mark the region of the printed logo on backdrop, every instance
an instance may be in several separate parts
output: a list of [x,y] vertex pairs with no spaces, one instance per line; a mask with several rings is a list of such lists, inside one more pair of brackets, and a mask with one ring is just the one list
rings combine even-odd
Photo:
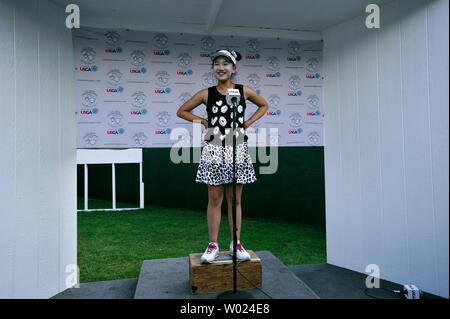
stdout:
[[314,111],[310,112],[307,112],[307,116],[318,116],[321,114],[319,110],[318,109],[319,103],[319,99],[317,95],[313,94],[307,97],[307,102],[308,108],[312,109]]
[[256,39],[248,39],[246,43],[246,50],[245,59],[247,60],[251,60],[260,59],[261,57],[259,53],[258,53],[260,45],[259,41]]
[[306,62],[306,71],[307,69],[306,78],[309,79],[318,79],[320,78],[320,74],[318,73],[319,67],[319,61],[315,58],[308,58]]
[[98,97],[97,93],[93,90],[87,90],[83,92],[81,102],[82,100],[82,104],[85,108],[81,109],[80,114],[83,115],[93,115],[98,114],[99,110],[95,107],[97,104],[97,97]]
[[123,115],[119,112],[121,111],[111,111],[107,116],[109,121],[108,124],[113,127],[118,127],[123,125],[122,121],[123,119]]
[[168,48],[169,44],[168,37],[163,33],[159,33],[161,34],[156,34],[153,38],[153,43],[155,48],[157,49],[152,52],[156,56],[166,56],[170,55],[170,51]]
[[162,111],[155,115],[155,116],[157,120],[156,121],[157,125],[161,127],[161,129],[157,129],[155,132],[156,135],[170,135],[171,130],[172,129],[168,128],[170,121],[170,114],[166,111]]
[[87,132],[83,137],[83,141],[85,146],[90,147],[91,147],[95,146],[98,140],[98,136],[93,132]]
[[109,121],[108,125],[114,128],[112,129],[108,129],[107,132],[108,135],[120,135],[124,134],[125,130],[122,128],[118,128],[123,125],[123,115],[119,112],[121,111],[111,111],[107,116]]
[[288,79],[289,87],[288,96],[299,96],[303,93],[302,92],[300,89],[301,82],[301,78],[295,74]]
[[202,75],[202,83],[203,87],[210,87],[218,84],[217,79],[212,72],[207,72]]
[[313,145],[315,145],[314,146],[319,144],[320,138],[319,134],[316,132],[314,131],[309,134],[308,135],[308,144]]
[[119,69],[111,69],[107,74],[107,83],[111,85],[110,87],[107,87],[106,92],[109,93],[122,93],[124,90],[122,86],[120,86],[122,79],[123,74],[121,73]]
[[282,111],[278,109],[279,110],[275,110],[269,107],[269,109],[266,113],[266,115],[272,118],[279,117],[281,116],[282,112]]
[[142,91],[138,91],[132,94],[134,95],[131,96],[132,100],[132,105],[133,107],[142,108],[146,106],[147,105],[146,100],[147,96]]
[[180,53],[178,56],[178,60],[177,67],[178,65],[177,75],[182,76],[192,76],[193,74],[193,70],[191,69],[192,65],[191,60],[192,62],[192,58],[188,53],[184,52],[186,53]]
[[119,33],[115,31],[109,31],[105,33],[104,37],[105,43],[108,46],[104,49],[106,53],[114,54],[121,53],[123,52],[123,48],[119,47],[121,41],[121,37]]
[[156,115],[157,120],[156,122],[158,126],[162,127],[166,127],[169,125],[170,119],[170,114],[166,111],[162,111],[157,114]]
[[131,74],[143,74],[147,72],[147,69],[143,66],[145,63],[145,54],[143,51],[139,50],[134,50],[130,55],[130,61],[133,66],[135,66],[135,68],[131,68],[130,71]]
[[[322,86],[311,87],[309,83],[322,80],[322,57],[313,53],[305,55],[305,48],[311,41],[290,40],[285,42],[283,49],[266,55],[264,50],[280,46],[279,41],[248,37],[236,37],[231,40],[227,37],[203,35],[190,35],[192,44],[197,44],[198,50],[188,48],[172,51],[172,33],[157,33],[147,32],[144,36],[150,40],[145,47],[135,47],[127,42],[122,30],[94,29],[100,36],[97,46],[85,41],[82,32],[75,30],[74,45],[77,57],[75,61],[77,69],[81,71],[77,82],[79,103],[78,112],[79,119],[91,121],[101,116],[100,130],[83,125],[78,125],[79,147],[89,148],[106,147],[154,147],[163,147],[157,137],[173,131],[173,122],[185,122],[175,116],[174,111],[166,108],[169,104],[183,105],[194,94],[182,84],[190,81],[194,75],[199,78],[202,88],[217,85],[217,80],[210,68],[210,54],[216,50],[219,42],[228,44],[223,46],[229,48],[240,46],[243,59],[248,67],[239,72],[239,83],[245,84],[252,88],[259,94],[264,94],[269,104],[269,114],[251,125],[246,131],[247,135],[261,132],[268,129],[271,123],[277,123],[282,137],[280,142],[286,144],[298,143],[304,146],[323,145],[322,134]],[[150,86],[140,87],[127,87],[129,78],[147,77],[151,75],[156,77],[150,79]],[[109,146],[104,144],[107,130],[110,138],[126,138],[121,145],[115,144]],[[207,119],[205,106],[195,108],[191,113]],[[89,82],[99,82],[100,87],[89,85],[87,77],[95,74],[101,77],[90,78]],[[301,70],[295,73],[285,74],[284,67]],[[295,105],[306,105],[298,108],[284,108],[284,103]],[[142,128],[136,128],[137,124],[146,121],[152,124]],[[200,66],[204,66],[203,70],[197,66],[195,55],[200,53]],[[161,107],[155,112],[150,112],[150,104]],[[131,30],[126,36],[142,36]],[[313,48],[320,48],[321,43],[313,41]],[[287,78],[274,87],[275,81]],[[189,81],[182,81],[190,76],[189,70],[193,71]],[[153,69],[154,65],[159,65],[159,69]],[[252,110],[257,108],[249,103]],[[252,112],[247,112],[247,120]],[[145,74],[141,69],[146,67]],[[290,98],[286,101],[286,93]],[[266,134],[267,142],[270,136]]]
[[133,142],[134,140],[134,145],[139,147],[144,146],[147,140],[147,137],[144,132],[137,132],[132,136]]
[[183,104],[191,98],[193,96],[188,92],[184,92],[182,93],[178,96],[179,103]]
[[213,52],[215,41],[212,37],[208,36],[204,36],[206,37],[201,38],[200,43],[201,48],[200,57],[209,58]]
[[193,138],[192,134],[191,134],[187,131],[185,131],[179,135],[179,138],[177,142],[177,145],[181,147],[190,147],[191,145],[191,141]]
[[279,71],[280,69],[280,60],[275,56],[270,56],[266,61],[266,67],[269,71],[269,73],[266,73],[266,77],[269,78],[280,78],[281,74]]
[[155,89],[154,93],[159,94],[167,94],[171,92],[171,89],[168,87],[170,83],[170,76],[168,72],[164,70],[160,71],[155,75],[156,79],[155,85],[159,87]]
[[81,65],[79,69],[82,72],[96,72],[99,68],[94,64],[96,60],[96,53],[93,48],[89,47],[86,47],[81,50],[80,51],[80,55]]
[[272,146],[276,146],[280,145],[281,137],[281,135],[279,134],[269,134],[269,145]]
[[251,88],[255,90],[258,94],[261,94],[261,90],[259,89],[261,81],[260,77],[257,74],[253,73],[251,74],[249,74],[246,79],[247,79],[247,85]]
[[105,36],[105,43],[108,45],[115,46],[120,45],[121,36],[120,35],[117,31],[111,30],[109,31],[107,31],[104,36]]
[[272,109],[279,109],[280,105],[280,98],[278,94],[271,94],[267,99],[268,104],[269,102],[269,107]]
[[132,102],[132,106],[135,107],[131,109],[130,114],[133,116],[146,115],[148,112],[146,108],[144,108],[146,105],[146,95],[141,91],[137,91],[131,96]]
[[301,60],[301,56],[299,55],[301,50],[301,45],[296,41],[292,41],[288,43],[288,54],[287,61],[290,62],[298,62]]
[[302,125],[302,116],[297,112],[293,113],[291,113],[289,117],[289,124],[290,126],[296,128],[288,130],[288,133],[289,135],[294,134],[299,134],[303,132],[302,128],[299,127]]
[[269,104],[269,109],[266,114],[266,115],[271,117],[272,118],[281,116],[282,112],[279,108],[280,100],[279,96],[277,94],[273,94],[269,96],[267,100]]
[[315,110],[318,108],[319,104],[320,101],[318,96],[316,94],[312,94],[307,97],[307,104],[310,109]]

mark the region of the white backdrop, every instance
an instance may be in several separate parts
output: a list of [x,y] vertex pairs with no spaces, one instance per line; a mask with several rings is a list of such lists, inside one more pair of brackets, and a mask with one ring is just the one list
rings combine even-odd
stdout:
[[[322,69],[322,41],[306,41],[282,39],[263,39],[226,36],[207,36],[176,33],[166,33],[103,29],[82,27],[73,31],[76,80],[77,128],[77,148],[170,147],[182,140],[185,146],[193,146],[193,124],[176,116],[176,112],[183,103],[199,90],[217,84],[211,69],[210,54],[220,48],[234,49],[242,54],[243,58],[238,63],[238,71],[233,81],[253,88],[268,101],[270,108],[264,116],[247,129],[250,146],[261,145],[259,138],[265,134],[263,140],[266,145],[291,146],[323,146]],[[176,128],[185,128],[186,135],[170,140],[170,134]],[[246,121],[257,110],[257,106],[247,100]],[[205,104],[191,111],[196,115],[207,119]],[[279,133],[270,135],[270,128],[276,128]]]

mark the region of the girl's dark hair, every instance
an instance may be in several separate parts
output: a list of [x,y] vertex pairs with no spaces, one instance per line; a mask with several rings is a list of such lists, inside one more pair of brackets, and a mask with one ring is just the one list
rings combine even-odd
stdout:
[[[242,55],[238,52],[237,51],[233,51],[236,53],[236,61],[240,61],[242,59]],[[226,49],[221,49],[214,51],[217,52],[222,50],[226,50],[231,53],[231,51],[232,51],[234,50]],[[226,58],[230,61],[230,62],[234,64],[232,60],[225,56],[222,56]],[[215,58],[214,59],[212,62],[212,66],[214,63],[214,62],[219,56]]]

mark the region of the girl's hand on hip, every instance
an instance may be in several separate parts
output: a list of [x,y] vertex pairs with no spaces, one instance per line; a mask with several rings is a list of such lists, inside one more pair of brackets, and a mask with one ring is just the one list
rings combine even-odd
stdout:
[[205,129],[208,129],[208,121],[205,119],[204,119],[200,122],[204,125]]

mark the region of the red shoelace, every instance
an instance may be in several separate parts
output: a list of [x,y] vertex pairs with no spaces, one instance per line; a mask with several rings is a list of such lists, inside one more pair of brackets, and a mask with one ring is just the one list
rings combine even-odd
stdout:
[[242,252],[244,251],[243,246],[242,248],[242,243],[240,243],[236,245],[237,249]]
[[208,245],[207,252],[208,254],[212,252],[212,250],[216,248],[217,246],[215,244],[211,243]]

